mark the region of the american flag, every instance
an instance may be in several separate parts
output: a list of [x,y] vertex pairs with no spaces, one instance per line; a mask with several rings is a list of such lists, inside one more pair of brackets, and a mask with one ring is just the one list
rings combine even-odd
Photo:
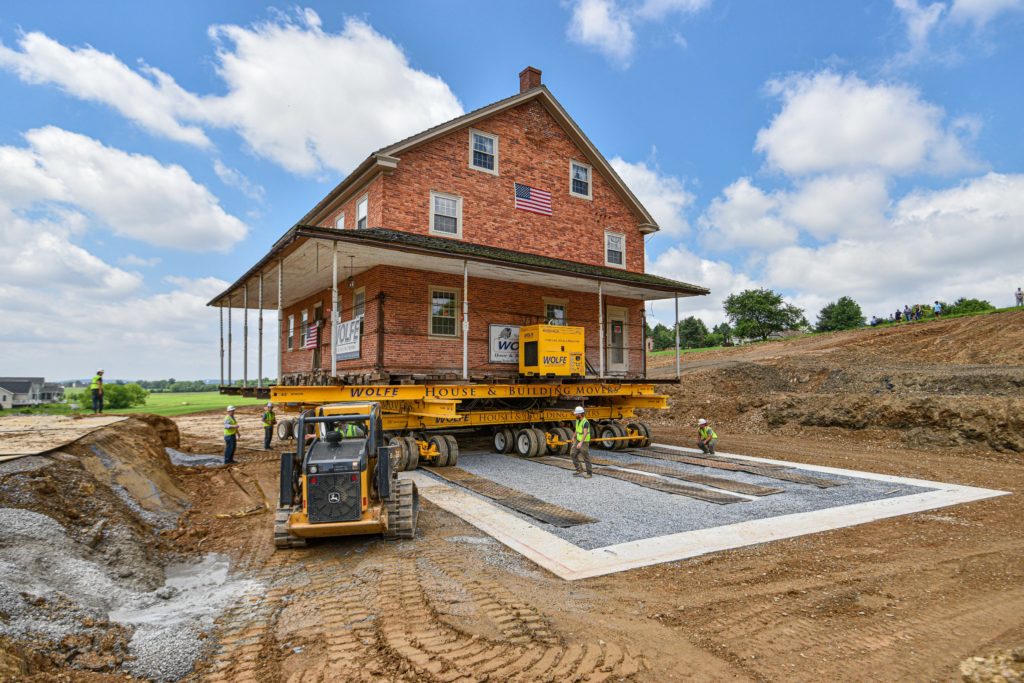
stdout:
[[545,215],[552,215],[551,202],[551,194],[549,193],[523,184],[515,183],[515,208]]
[[319,323],[315,321],[310,323],[307,331],[304,349],[315,349],[318,345],[318,337]]

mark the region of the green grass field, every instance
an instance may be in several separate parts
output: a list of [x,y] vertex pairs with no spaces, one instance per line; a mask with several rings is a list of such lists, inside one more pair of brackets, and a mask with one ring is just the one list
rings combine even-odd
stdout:
[[[182,415],[224,408],[230,404],[241,406],[261,405],[266,401],[259,399],[227,396],[214,392],[186,392],[182,393],[150,393],[145,405],[123,410],[105,410],[105,414],[124,414],[149,413],[166,416]],[[25,408],[17,408],[5,411],[0,411],[0,415],[37,414],[50,414],[67,415],[92,413],[90,406],[83,405],[77,410],[72,410],[68,404],[54,404]]]

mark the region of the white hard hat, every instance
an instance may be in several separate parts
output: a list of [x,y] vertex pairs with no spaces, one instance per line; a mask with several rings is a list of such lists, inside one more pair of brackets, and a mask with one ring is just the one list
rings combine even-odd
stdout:
[[226,410],[228,411],[226,412],[231,412],[235,410],[235,408],[233,405],[229,405]]
[[97,370],[97,373],[100,374],[104,373],[104,370],[101,368]]
[[574,410],[574,414],[582,414],[586,411],[585,410],[583,406],[577,406]]
[[271,408],[273,407],[273,403],[272,402],[268,402],[266,405],[267,408]]
[[706,420],[702,418],[698,420],[698,425],[703,425],[707,424],[707,420]]

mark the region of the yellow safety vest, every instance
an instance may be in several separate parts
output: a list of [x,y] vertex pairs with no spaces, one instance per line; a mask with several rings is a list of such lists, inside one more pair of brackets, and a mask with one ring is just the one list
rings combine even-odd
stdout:
[[588,419],[584,418],[575,421],[575,432],[577,441],[588,442],[591,440],[591,432],[589,428],[589,424]]
[[102,377],[97,374],[92,379],[90,386],[90,390],[95,390],[100,388],[102,384]]
[[269,410],[264,412],[263,417],[263,425],[266,427],[272,427],[276,422],[276,415],[271,411]]
[[350,438],[359,436],[359,431],[357,426],[355,422],[350,422],[345,424],[337,431],[341,431],[344,438]]
[[224,436],[232,436],[237,435],[238,427],[237,419],[232,416],[228,416],[224,422]]
[[699,427],[699,438],[703,440],[708,438],[717,439],[717,435],[711,427],[707,426],[708,427]]

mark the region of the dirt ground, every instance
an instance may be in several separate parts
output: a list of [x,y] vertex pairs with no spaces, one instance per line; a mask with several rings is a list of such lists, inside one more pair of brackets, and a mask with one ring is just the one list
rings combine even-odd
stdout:
[[[1019,387],[1024,386],[1024,313],[978,318],[716,352],[697,362],[688,360],[682,384],[671,388],[672,411],[653,420],[656,441],[690,445],[697,416],[714,420],[722,451],[1006,490],[1013,495],[571,583],[559,580],[447,512],[425,504],[416,541],[389,544],[374,538],[334,539],[299,550],[273,552],[270,513],[246,514],[276,494],[278,455],[263,451],[257,412],[242,410],[239,464],[229,469],[171,468],[175,486],[192,505],[160,539],[179,553],[222,552],[233,558],[235,571],[257,578],[264,587],[224,614],[208,637],[217,644],[191,677],[193,681],[672,681],[959,681],[962,661],[1024,644],[1024,468]],[[177,418],[182,451],[219,453],[220,413]],[[42,667],[32,680],[114,680],[116,676]],[[969,680],[991,680],[1001,664],[985,674]]]

